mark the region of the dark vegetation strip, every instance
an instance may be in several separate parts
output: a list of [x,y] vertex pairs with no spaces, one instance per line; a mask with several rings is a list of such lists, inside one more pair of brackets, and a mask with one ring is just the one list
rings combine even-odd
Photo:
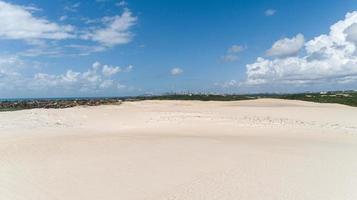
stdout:
[[263,98],[272,98],[296,100],[308,101],[322,103],[337,103],[357,107],[357,91],[333,91],[331,92],[309,93],[287,94],[263,94],[241,95],[237,95],[231,94],[227,95],[205,94],[169,94],[154,96],[121,97],[115,98],[92,98],[78,99],[74,98],[66,99],[36,99],[6,100],[0,101],[0,111],[11,111],[38,108],[66,108],[78,106],[86,106],[109,105],[119,105],[123,101],[157,100],[188,100],[211,101],[233,101],[254,99]]

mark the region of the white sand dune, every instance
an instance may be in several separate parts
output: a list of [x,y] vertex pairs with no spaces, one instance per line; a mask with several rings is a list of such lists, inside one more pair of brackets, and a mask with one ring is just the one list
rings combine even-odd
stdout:
[[168,101],[154,101],[126,102],[119,106],[78,107],[69,109],[53,110],[38,109],[0,113],[0,200],[131,200],[194,200],[230,200],[234,199],[263,200],[357,200],[357,108],[334,104],[321,104],[297,101],[265,99],[247,101],[229,102]]

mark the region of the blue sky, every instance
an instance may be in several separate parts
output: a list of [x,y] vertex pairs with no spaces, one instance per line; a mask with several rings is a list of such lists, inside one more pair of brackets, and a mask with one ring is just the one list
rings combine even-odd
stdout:
[[357,11],[357,0],[336,1],[326,0],[303,1],[299,0],[253,1],[223,0],[170,1],[158,0],[149,1],[137,0],[103,0],[71,1],[61,0],[55,1],[35,0],[31,1],[19,0],[0,1],[0,90],[0,98],[19,97],[116,96],[151,94],[159,94],[165,92],[207,92],[230,93],[281,92],[292,92],[346,89],[357,89]]

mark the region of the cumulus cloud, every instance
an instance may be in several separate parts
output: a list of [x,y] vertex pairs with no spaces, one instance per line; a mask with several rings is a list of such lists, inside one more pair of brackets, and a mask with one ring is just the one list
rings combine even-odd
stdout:
[[273,45],[266,53],[269,56],[275,56],[280,57],[291,56],[296,55],[303,46],[305,40],[303,35],[299,33],[295,37],[291,38],[284,38],[275,42]]
[[41,88],[44,87],[63,86],[67,86],[72,85],[78,82],[82,76],[80,72],[75,72],[71,70],[68,70],[65,74],[57,75],[48,74],[44,73],[36,73],[34,76],[34,83],[42,86],[41,87]]
[[19,59],[20,58],[8,56],[10,57],[1,56],[0,59],[0,90],[3,97],[7,90],[8,91],[12,91],[18,88],[21,88],[21,82],[23,81],[18,81],[21,75],[20,76],[19,70],[23,64],[23,62]]
[[16,39],[23,40],[46,39],[50,39],[59,40],[66,39],[74,37],[73,33],[74,29],[71,25],[60,25],[56,23],[47,20],[43,18],[35,17],[28,8],[5,2],[6,1],[0,1],[0,39]]
[[23,61],[19,59],[19,58],[15,56],[11,56],[7,57],[3,56],[4,57],[0,57],[0,79],[19,75],[18,71],[19,67],[23,65]]
[[66,15],[62,15],[59,19],[60,21],[64,21],[68,19],[68,16]]
[[235,61],[239,59],[238,53],[239,53],[245,50],[247,48],[241,45],[231,45],[233,46],[229,47],[226,53],[226,55],[223,55],[221,58],[222,60],[227,62],[231,62]]
[[116,74],[122,72],[129,72],[133,70],[133,65],[129,65],[126,67],[113,66],[107,65],[103,65],[99,62],[97,61],[93,63],[92,66],[93,69],[97,70],[101,69],[103,75],[108,77]]
[[[304,84],[323,84],[332,83],[339,84],[349,83],[357,81],[357,71],[356,36],[357,10],[356,12],[347,13],[344,20],[341,20],[331,26],[329,34],[322,34],[306,42],[304,46],[304,51],[301,56],[279,57],[269,59],[258,57],[255,63],[246,65],[247,71],[247,79],[246,84],[262,84],[283,83],[299,85]],[[276,46],[281,46],[281,48],[271,48],[276,50],[281,49],[286,50],[286,46],[294,46],[293,50],[289,50],[285,56],[296,54],[303,40],[303,36],[297,36],[291,39],[284,39],[284,42],[279,42]],[[276,52],[275,55],[282,55]]]
[[351,42],[357,43],[357,23],[353,23],[352,25],[347,28],[346,29],[344,32],[346,35],[347,36],[346,39]]
[[105,89],[110,88],[112,85],[113,87],[114,81],[112,80],[104,80],[99,86],[100,88]]
[[173,68],[172,68],[170,72],[171,74],[171,75],[175,76],[179,75],[183,73],[183,70],[181,68],[177,67]]
[[36,73],[31,76],[26,76],[20,72],[25,63],[17,57],[0,57],[0,91],[8,91],[12,94],[17,91],[22,90],[29,92],[35,92],[54,91],[61,90],[61,92],[73,92],[78,91],[91,93],[96,91],[100,91],[110,89],[124,89],[124,85],[121,88],[117,87],[119,84],[118,80],[113,79],[103,74],[103,70],[107,65],[103,65],[98,62],[94,62],[91,67],[84,71],[77,71],[70,69],[66,70],[64,73],[56,74],[46,73],[40,72]]
[[53,87],[67,88],[71,88],[75,87],[82,88],[94,88],[98,87],[102,84],[104,80],[102,78],[97,72],[95,69],[89,69],[88,71],[82,72],[76,72],[72,70],[67,70],[66,73],[62,74],[55,74],[39,73],[35,73],[32,85],[34,89],[55,88]]
[[126,8],[122,15],[117,15],[113,17],[103,17],[102,22],[104,23],[104,27],[88,31],[86,34],[82,35],[83,39],[91,40],[100,43],[105,46],[110,47],[120,44],[124,44],[129,43],[132,39],[133,35],[130,30],[131,27],[136,24],[137,17],[133,16],[132,12]]
[[103,75],[107,76],[111,76],[116,74],[120,72],[121,70],[121,68],[117,66],[113,67],[106,65],[104,65],[102,71]]
[[127,88],[127,86],[123,84],[119,83],[117,85],[117,89],[119,89],[119,90]]
[[236,87],[240,86],[240,82],[236,80],[232,80],[234,79],[227,81],[226,81],[220,84],[221,83],[214,84],[217,86],[219,86],[223,88],[229,88]]
[[275,15],[276,11],[275,9],[268,9],[264,11],[264,14],[267,16],[271,16]]
[[127,6],[129,4],[125,1],[123,0],[118,2],[117,1],[116,6],[123,7]]
[[34,75],[33,83],[32,86],[41,89],[58,87],[70,89],[78,88],[83,91],[94,90],[107,89],[113,87],[116,83],[116,81],[112,79],[107,79],[111,76],[115,74],[120,72],[121,67],[111,67],[108,65],[103,65],[98,62],[94,62],[91,67],[87,71],[81,72],[77,72],[72,70],[68,70],[63,74],[54,74],[38,73]]
[[93,69],[97,70],[101,67],[101,63],[97,61],[93,63],[92,66]]

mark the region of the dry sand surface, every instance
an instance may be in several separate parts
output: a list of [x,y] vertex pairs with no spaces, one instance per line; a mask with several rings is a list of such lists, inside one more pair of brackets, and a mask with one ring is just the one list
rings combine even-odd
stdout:
[[261,99],[248,101],[226,102],[172,101],[154,101],[126,102],[118,106],[81,107],[57,110],[39,109],[0,113],[0,200],[6,200],[189,200],[234,200],[238,199],[251,200],[357,200],[357,108],[332,104],[321,104],[297,101]]

